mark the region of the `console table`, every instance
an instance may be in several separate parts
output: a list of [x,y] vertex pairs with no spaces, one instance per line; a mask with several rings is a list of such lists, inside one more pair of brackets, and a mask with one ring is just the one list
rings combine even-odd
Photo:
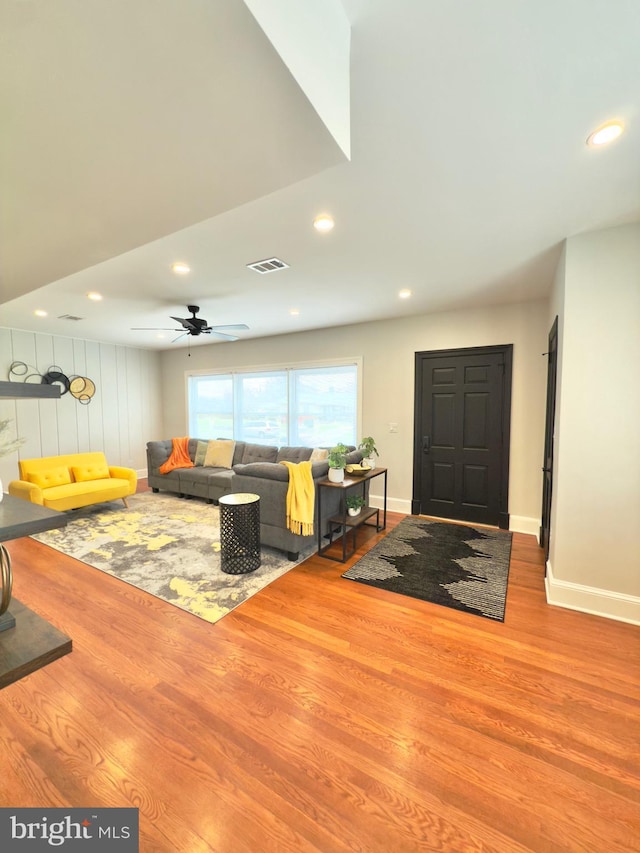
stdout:
[[[17,680],[71,651],[72,643],[71,639],[59,631],[16,599],[11,603],[12,577],[10,556],[6,547],[0,544],[0,562],[2,573],[2,587],[0,591],[0,688]],[[67,522],[66,514],[39,506],[18,498],[5,494],[0,502],[0,543],[45,531],[65,526]]]
[[[325,478],[318,481],[318,555],[339,562],[345,562],[356,551],[356,541],[357,529],[362,525],[375,526],[377,531],[386,529],[387,495],[387,468],[377,467],[364,475],[347,477],[340,483],[335,483]],[[358,516],[348,516],[345,498],[348,493],[355,493],[365,497],[367,483],[379,475],[384,477],[383,519],[380,525],[380,508],[364,506]],[[325,489],[341,489],[341,511],[327,520],[328,526],[327,537],[329,541],[327,545],[322,545],[322,496]],[[342,538],[342,557],[327,554],[333,543],[334,536]],[[349,533],[352,533],[352,548],[348,550]],[[375,517],[374,524],[369,520]]]

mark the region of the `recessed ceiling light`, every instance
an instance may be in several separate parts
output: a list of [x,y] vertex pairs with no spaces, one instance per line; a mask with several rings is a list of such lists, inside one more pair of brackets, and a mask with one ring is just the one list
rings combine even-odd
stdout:
[[624,124],[620,121],[609,121],[597,129],[588,137],[586,142],[589,147],[597,147],[608,144],[620,136],[624,130]]
[[404,299],[410,298],[412,294],[412,291],[408,289],[404,289],[398,292],[398,294],[399,298]]
[[100,301],[104,298],[103,297],[100,293],[96,292],[88,292],[87,294],[87,298],[93,301]]
[[313,224],[315,229],[319,231],[324,233],[328,232],[332,230],[335,224],[333,219],[330,215],[326,214],[319,214],[314,220]]
[[298,308],[293,308],[289,310],[289,314],[292,316],[296,316],[299,315],[300,312]]
[[186,274],[191,271],[189,265],[183,262],[176,262],[171,267],[174,272],[178,274]]
[[37,309],[34,311],[34,315],[40,317],[46,317],[47,315],[47,311],[41,309]]

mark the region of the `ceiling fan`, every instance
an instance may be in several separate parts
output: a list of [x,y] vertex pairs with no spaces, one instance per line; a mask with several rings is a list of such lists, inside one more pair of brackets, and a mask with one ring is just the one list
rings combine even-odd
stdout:
[[133,327],[132,330],[176,331],[181,332],[181,334],[171,342],[174,342],[185,335],[196,336],[203,334],[211,334],[225,340],[232,341],[238,340],[237,336],[230,334],[223,330],[246,330],[250,328],[245,324],[236,324],[211,326],[205,319],[196,316],[200,310],[199,306],[188,305],[187,310],[191,312],[192,316],[188,318],[182,318],[171,316],[172,319],[181,325],[182,329],[156,329],[141,327]]

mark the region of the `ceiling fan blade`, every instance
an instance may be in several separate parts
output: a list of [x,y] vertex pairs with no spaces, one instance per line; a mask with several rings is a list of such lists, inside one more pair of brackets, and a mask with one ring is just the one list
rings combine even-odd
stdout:
[[192,336],[198,336],[201,334],[214,334],[218,339],[226,341],[234,341],[238,340],[238,336],[231,334],[227,334],[227,331],[244,330],[250,329],[246,324],[231,324],[211,326],[202,318],[195,316],[200,311],[199,307],[190,305],[186,307],[192,312],[194,316],[190,318],[182,318],[171,315],[172,319],[182,327],[179,329],[173,329],[154,327],[132,327],[132,330],[157,331],[166,331],[181,332],[178,336],[172,343],[187,335]]
[[230,324],[228,325],[218,325],[210,326],[207,328],[214,331],[219,330],[247,330],[250,328],[245,324]]
[[211,329],[206,332],[215,336],[222,340],[231,341],[235,341],[239,339],[237,336],[231,335],[216,331],[215,329]]
[[188,330],[195,327],[192,321],[193,320],[188,318],[186,319],[171,316],[171,320],[172,319],[181,324],[183,328]]

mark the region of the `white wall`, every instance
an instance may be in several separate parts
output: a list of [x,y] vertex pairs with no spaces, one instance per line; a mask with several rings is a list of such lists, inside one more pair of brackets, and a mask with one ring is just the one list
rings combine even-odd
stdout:
[[6,492],[9,481],[18,477],[17,459],[93,450],[104,450],[110,464],[134,467],[141,475],[146,473],[146,441],[162,430],[161,413],[160,355],[156,352],[61,337],[0,328],[0,369],[3,379],[9,379],[9,367],[13,361],[24,361],[34,371],[42,374],[55,364],[66,376],[79,375],[88,377],[95,383],[96,391],[89,405],[82,405],[69,392],[57,400],[0,400],[0,419],[13,419],[18,436],[27,440],[17,453],[0,458],[0,477]]
[[[417,351],[514,343],[509,507],[512,519],[512,529],[537,534],[540,524],[546,371],[545,351],[548,332],[548,308],[547,301],[412,317],[233,343],[191,347],[191,357],[182,349],[162,352],[162,376],[164,388],[176,388],[175,394],[165,396],[163,419],[166,433],[162,438],[185,435],[187,431],[185,376],[187,371],[278,364],[289,364],[332,358],[359,356],[363,359],[363,420],[360,433],[374,436],[380,451],[380,464],[389,467],[389,507],[410,513],[413,468],[414,358]],[[389,433],[390,422],[398,423],[398,433]]]
[[295,4],[287,0],[244,0],[248,7],[346,156],[350,158],[350,24],[340,0],[323,0],[322,4],[313,0],[296,0]]
[[557,277],[551,304],[560,306],[561,330],[560,380],[556,414],[556,461],[554,473],[554,501],[547,584],[549,602],[631,621],[640,621],[640,546],[637,532],[640,515],[640,325],[640,225],[631,225],[578,236],[567,240],[564,274]]
[[562,387],[562,377],[564,338],[564,293],[566,262],[566,242],[565,242],[555,275],[549,302],[548,329],[550,331],[556,316],[558,320],[558,329],[556,363],[556,404],[554,430],[553,465],[554,469],[552,491],[552,498],[550,520],[550,552],[552,550],[557,524],[557,485],[555,481],[559,464],[560,448],[560,437],[558,433],[558,422],[561,405]]

